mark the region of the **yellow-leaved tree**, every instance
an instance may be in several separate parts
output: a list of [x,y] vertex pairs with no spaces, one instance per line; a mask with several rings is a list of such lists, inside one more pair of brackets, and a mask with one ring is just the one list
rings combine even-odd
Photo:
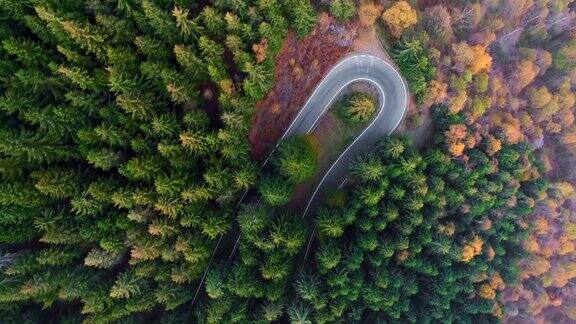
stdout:
[[415,25],[417,22],[417,13],[415,9],[411,7],[409,3],[405,1],[397,1],[393,6],[389,8],[383,13],[382,18],[390,30],[391,35],[396,38],[400,38],[405,30],[409,27]]

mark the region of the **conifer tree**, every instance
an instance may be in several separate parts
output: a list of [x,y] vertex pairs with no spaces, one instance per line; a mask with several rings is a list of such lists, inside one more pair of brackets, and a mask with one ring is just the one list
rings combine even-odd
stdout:
[[331,2],[330,9],[331,13],[340,21],[344,22],[349,20],[355,13],[355,6],[353,1],[349,0],[334,0]]
[[314,27],[316,23],[316,14],[312,6],[308,0],[287,0],[289,1],[284,1],[286,6],[288,7],[292,16],[292,21],[293,27],[296,31],[299,37],[303,37],[310,33],[310,32]]
[[260,183],[258,188],[259,192],[262,196],[263,200],[268,204],[272,206],[280,206],[286,204],[290,200],[292,193],[293,189],[289,182],[284,179],[280,177],[274,177],[270,176],[263,179]]
[[310,178],[314,174],[316,166],[316,158],[309,142],[303,137],[293,137],[280,144],[278,151],[278,155],[275,162],[279,169],[280,173],[293,183],[297,183],[302,182]]
[[[273,61],[287,34],[289,10],[279,3],[263,1],[249,5],[240,1],[219,1],[199,9],[181,1],[117,1],[68,2],[0,1],[0,89],[0,239],[13,258],[0,256],[0,316],[9,322],[18,317],[37,322],[49,314],[54,321],[125,322],[164,318],[190,317],[189,309],[183,311],[211,256],[217,240],[232,227],[234,207],[241,193],[256,186],[259,171],[250,159],[248,137],[254,104],[271,88]],[[269,262],[267,272],[252,266],[242,278],[248,283],[221,277],[227,283],[222,292],[211,288],[212,298],[232,292],[270,300],[264,318],[280,318],[284,305],[281,301],[293,257],[305,238],[295,224],[267,220],[256,230],[265,236],[251,240],[259,253],[272,244],[276,250],[288,249],[290,257],[280,250],[273,258],[258,254],[259,260]],[[210,318],[234,321],[248,321],[247,302],[211,306]],[[267,38],[270,46],[263,61],[257,61],[250,49]],[[245,73],[230,75],[237,69],[224,60],[229,51]],[[263,287],[257,283],[263,273],[278,280]],[[228,43],[226,31],[233,31]],[[273,234],[280,242],[269,239]]]

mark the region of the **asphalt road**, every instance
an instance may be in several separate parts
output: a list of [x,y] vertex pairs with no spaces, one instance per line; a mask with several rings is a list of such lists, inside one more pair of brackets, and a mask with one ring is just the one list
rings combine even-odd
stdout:
[[[356,54],[344,58],[330,70],[321,81],[278,142],[290,136],[307,134],[313,132],[338,95],[349,85],[356,82],[369,82],[379,91],[379,104],[375,115],[368,125],[341,154],[330,167],[312,192],[301,216],[302,220],[324,201],[327,193],[345,184],[350,165],[358,156],[371,151],[380,138],[390,135],[397,127],[405,116],[408,103],[408,90],[404,81],[396,69],[378,57],[366,54]],[[234,254],[239,238],[239,234],[236,230],[235,244],[230,254],[230,260]],[[223,245],[221,237],[212,256],[212,258]],[[263,164],[265,166],[277,147],[278,143]],[[204,281],[204,276],[199,285],[194,298],[194,301]],[[245,200],[246,192],[241,200],[239,205]]]
[[281,139],[295,135],[313,132],[323,116],[343,89],[352,83],[359,82],[369,82],[379,91],[379,104],[375,115],[368,125],[341,154],[324,175],[311,195],[301,217],[304,218],[320,204],[324,201],[325,195],[332,189],[338,188],[345,183],[350,165],[359,156],[371,151],[380,138],[390,135],[397,127],[404,117],[407,109],[408,97],[406,84],[396,69],[386,62],[375,56],[363,54],[356,54],[342,60],[324,77],[299,113],[284,134]]

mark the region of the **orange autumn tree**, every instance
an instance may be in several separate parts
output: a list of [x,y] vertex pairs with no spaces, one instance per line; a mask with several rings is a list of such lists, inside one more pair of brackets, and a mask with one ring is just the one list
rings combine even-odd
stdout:
[[573,305],[568,308],[566,313],[569,318],[575,321],[576,321],[576,305]]
[[568,145],[572,145],[576,144],[576,130],[573,130],[562,135],[561,139],[560,140],[562,144]]
[[464,142],[467,135],[467,129],[466,125],[462,124],[456,124],[450,126],[449,130],[445,132],[446,140],[448,145],[448,149],[451,155],[455,157],[462,155],[466,146]]
[[496,295],[496,291],[495,290],[490,284],[486,283],[485,283],[481,285],[478,292],[480,297],[484,299],[488,299],[492,300],[495,299]]
[[448,96],[447,92],[448,88],[447,84],[441,81],[437,80],[433,80],[429,82],[427,91],[424,102],[425,102],[424,106],[430,106],[434,104],[439,104],[445,101]]
[[408,2],[404,1],[399,1],[389,8],[382,14],[382,18],[385,23],[390,30],[391,35],[396,38],[400,38],[405,30],[410,27],[417,23],[417,14],[416,10],[412,8]]
[[517,64],[516,68],[516,72],[512,79],[512,88],[515,93],[519,93],[521,91],[535,79],[538,74],[540,70],[534,63],[529,60],[523,60]]
[[264,38],[263,38],[260,43],[256,43],[252,45],[252,49],[255,55],[257,63],[263,62],[266,59],[268,47],[268,39]]
[[490,286],[497,290],[501,290],[505,289],[506,285],[500,273],[497,272],[493,274],[493,275],[490,279]]
[[536,255],[529,260],[525,263],[525,271],[526,269],[525,275],[529,276],[533,276],[537,277],[545,273],[551,268],[551,264],[550,263],[546,258]]
[[461,261],[465,262],[469,262],[470,261],[476,256],[480,254],[482,254],[482,248],[484,243],[482,239],[477,235],[475,235],[472,239],[464,244],[462,248],[461,255]]
[[492,64],[492,58],[489,53],[486,52],[486,48],[480,45],[476,45],[472,47],[472,53],[473,57],[472,62],[470,65],[471,73],[476,74],[481,71],[485,71],[489,70]]
[[521,121],[508,112],[504,112],[502,113],[498,112],[491,115],[489,121],[490,125],[496,129],[502,134],[504,139],[509,143],[514,144],[518,143],[523,137]]
[[490,136],[487,142],[486,153],[488,156],[492,156],[501,150],[502,146],[502,144],[501,140],[492,136]]
[[476,74],[480,72],[489,70],[492,65],[492,58],[483,46],[479,45],[471,46],[464,42],[453,44],[452,45],[453,62],[457,70],[462,71],[469,70],[472,74]]
[[543,217],[538,217],[534,222],[534,227],[535,225],[534,231],[536,235],[544,235],[548,233],[550,229],[550,227],[548,221]]

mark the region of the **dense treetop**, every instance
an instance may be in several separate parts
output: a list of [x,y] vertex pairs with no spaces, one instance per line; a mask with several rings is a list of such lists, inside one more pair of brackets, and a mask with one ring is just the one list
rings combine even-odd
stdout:
[[250,159],[247,138],[254,104],[271,86],[274,59],[291,24],[302,37],[314,26],[316,15],[308,1],[218,1],[204,6],[192,1],[0,1],[0,242],[1,246],[0,312],[5,320],[22,316],[34,321],[41,307],[46,309],[55,321],[66,318],[101,322],[142,318],[145,311],[166,315],[193,297],[193,287],[206,267],[217,238],[230,228],[236,199],[258,179],[258,170]]
[[[232,266],[228,264],[211,272],[206,287],[209,300],[200,316],[212,323],[235,320],[266,321],[280,319],[284,314],[293,322],[333,322],[342,319],[353,321],[399,320],[412,322],[429,321],[465,322],[482,319],[494,321],[503,315],[503,306],[497,299],[503,289],[516,281],[520,268],[517,263],[522,256],[521,242],[527,231],[527,217],[547,185],[540,180],[540,166],[527,148],[521,145],[505,145],[495,153],[491,147],[489,134],[480,136],[477,146],[466,150],[467,160],[450,159],[450,131],[463,120],[463,116],[450,116],[445,106],[436,107],[435,120],[440,133],[436,140],[437,148],[420,152],[404,137],[394,137],[382,140],[375,152],[358,160],[352,167],[353,182],[349,190],[334,194],[340,196],[316,212],[315,221],[319,243],[304,247],[304,234],[295,222],[288,231],[285,215],[270,223],[275,216],[265,204],[244,206],[239,220],[241,229],[240,256]],[[244,308],[235,305],[252,305],[253,312],[246,313]],[[212,292],[218,287],[226,287],[220,295]],[[295,261],[296,273],[289,271]],[[299,246],[304,250],[296,256]],[[291,288],[286,282],[295,282]]]
[[[504,316],[559,321],[576,320],[576,220],[575,167],[576,41],[573,0],[463,2],[454,0],[440,4],[407,2],[276,0],[0,0],[0,318],[7,322],[185,322],[214,323],[290,321],[296,323],[351,321],[449,322],[498,321]],[[372,154],[360,156],[350,169],[349,183],[304,221],[290,203],[297,192],[324,170],[310,136],[284,139],[264,167],[250,158],[248,139],[256,104],[272,90],[275,58],[290,30],[301,39],[310,34],[316,23],[318,10],[333,14],[329,30],[375,32],[408,83],[414,100],[406,128],[424,126],[429,138],[414,132],[418,147],[403,135],[382,139]],[[356,127],[372,117],[375,103],[366,93],[346,97],[338,112]],[[236,247],[232,255],[215,246]]]

